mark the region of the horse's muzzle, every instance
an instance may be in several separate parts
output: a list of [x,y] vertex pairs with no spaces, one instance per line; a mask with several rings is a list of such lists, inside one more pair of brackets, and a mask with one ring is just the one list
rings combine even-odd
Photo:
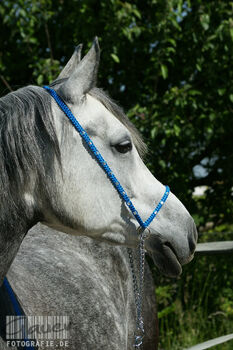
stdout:
[[193,221],[191,226],[186,238],[180,244],[175,241],[168,235],[159,233],[151,230],[150,234],[147,238],[145,242],[146,248],[148,252],[152,257],[155,264],[161,273],[170,277],[176,277],[180,275],[182,271],[182,265],[184,265],[191,261],[193,258],[197,242],[197,238],[198,236],[196,227]]

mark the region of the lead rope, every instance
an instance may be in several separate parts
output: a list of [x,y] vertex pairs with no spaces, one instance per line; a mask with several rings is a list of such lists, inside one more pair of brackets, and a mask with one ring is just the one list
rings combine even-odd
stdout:
[[131,271],[132,275],[134,296],[136,309],[136,332],[134,335],[134,342],[133,346],[137,349],[142,349],[143,339],[145,332],[144,328],[144,324],[142,312],[143,296],[144,277],[145,255],[145,242],[146,234],[144,228],[139,228],[139,243],[138,247],[139,263],[139,279],[138,283],[135,271],[133,255],[133,252],[131,248],[127,248]]

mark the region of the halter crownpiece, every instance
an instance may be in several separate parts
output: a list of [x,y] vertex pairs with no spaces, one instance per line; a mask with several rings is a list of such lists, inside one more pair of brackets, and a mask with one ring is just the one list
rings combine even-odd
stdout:
[[137,334],[135,334],[135,340],[134,347],[139,350],[142,346],[144,334],[144,326],[142,314],[143,287],[144,275],[145,249],[144,244],[146,236],[145,230],[152,222],[166,201],[170,192],[170,188],[166,185],[164,194],[160,201],[147,220],[143,221],[132,202],[109,166],[102,156],[85,130],[78,121],[61,97],[53,89],[48,86],[43,86],[55,100],[60,108],[71,122],[91,151],[99,164],[105,172],[113,185],[130,210],[140,226],[139,229],[139,283],[137,281],[134,266],[132,249],[128,247],[128,254],[132,273],[133,281],[134,295],[136,307],[136,322]]

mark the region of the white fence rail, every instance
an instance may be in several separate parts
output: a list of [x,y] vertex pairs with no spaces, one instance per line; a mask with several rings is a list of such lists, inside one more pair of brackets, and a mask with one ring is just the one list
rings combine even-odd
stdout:
[[208,254],[225,253],[229,253],[233,252],[233,241],[222,241],[218,242],[214,242],[202,243],[198,243],[197,246],[196,253],[205,255]]
[[212,347],[226,342],[233,339],[233,333],[228,335],[227,335],[216,338],[205,342],[194,346],[190,348],[183,350],[201,350],[208,349]]

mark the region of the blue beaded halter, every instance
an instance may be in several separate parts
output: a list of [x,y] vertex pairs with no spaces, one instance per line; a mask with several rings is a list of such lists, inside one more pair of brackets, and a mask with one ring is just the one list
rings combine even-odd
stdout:
[[144,269],[145,252],[144,243],[146,237],[145,230],[154,219],[167,199],[171,189],[166,185],[164,194],[160,201],[147,220],[143,221],[132,202],[109,166],[102,156],[85,130],[80,124],[66,104],[56,92],[48,86],[43,86],[55,100],[61,109],[71,122],[91,151],[99,164],[105,172],[113,185],[136,219],[140,226],[138,232],[139,230],[139,285],[137,282],[134,266],[132,253],[132,249],[128,247],[128,252],[129,258],[133,279],[134,295],[136,307],[136,317],[137,335],[135,332],[135,337],[134,348],[141,349],[145,332],[144,331],[144,325],[142,313],[142,310]]
[[143,221],[130,199],[111,169],[100,153],[87,133],[75,117],[69,108],[59,95],[52,89],[48,85],[43,87],[47,90],[57,103],[61,109],[69,119],[73,125],[94,155],[99,164],[103,169],[123,200],[126,204],[141,227],[144,231],[154,219],[160,210],[167,199],[170,191],[170,188],[167,186],[165,186],[165,191],[163,196],[160,201],[147,220]]

